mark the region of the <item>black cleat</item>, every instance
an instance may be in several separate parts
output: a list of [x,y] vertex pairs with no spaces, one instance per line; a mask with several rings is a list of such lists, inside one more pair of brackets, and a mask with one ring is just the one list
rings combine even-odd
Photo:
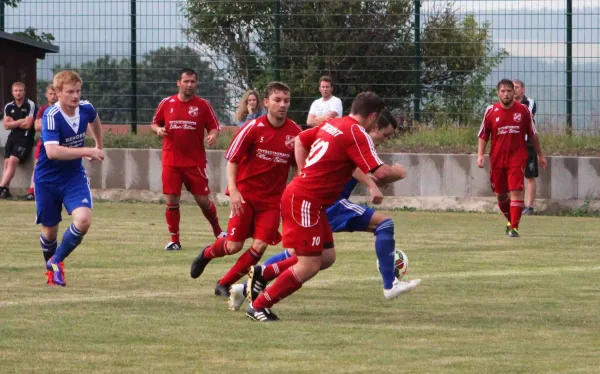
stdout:
[[204,258],[204,253],[208,247],[207,245],[194,260],[191,266],[190,275],[193,279],[197,278],[202,274],[207,264],[212,260]]
[[515,228],[513,228],[513,229],[509,231],[508,236],[511,237],[520,237],[520,235],[517,229]]
[[512,223],[508,222],[505,229],[505,235],[508,236],[511,229],[510,230],[511,224]]
[[28,193],[23,199],[23,200],[28,201],[35,201],[35,195],[33,194]]
[[222,285],[217,282],[215,289],[215,294],[216,296],[220,296],[228,299],[230,296],[230,286],[228,285]]
[[263,275],[263,266],[258,265],[250,267],[247,284],[247,296],[249,303],[256,299],[260,294],[267,286],[267,281],[264,280]]
[[269,322],[280,321],[279,317],[268,308],[260,309],[254,309],[250,303],[247,309],[247,314],[246,312],[247,317],[255,321],[262,322]]
[[535,213],[535,211],[533,207],[528,206],[523,210],[522,215],[534,215]]
[[8,188],[4,187],[0,187],[0,199],[8,199],[12,197],[12,196]]
[[167,251],[178,251],[182,250],[182,247],[180,243],[178,242],[170,242],[165,246],[164,250]]

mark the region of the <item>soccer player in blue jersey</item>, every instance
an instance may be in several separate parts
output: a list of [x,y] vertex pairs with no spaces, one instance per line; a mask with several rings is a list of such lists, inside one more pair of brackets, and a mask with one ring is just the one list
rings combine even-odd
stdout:
[[[365,184],[371,191],[371,196],[375,198],[380,197],[379,204],[384,197],[379,190],[375,178],[366,175],[357,169],[337,201],[327,209],[327,216],[333,232],[373,232],[376,238],[375,247],[384,287],[384,297],[392,299],[407,291],[399,292],[394,288],[396,283],[394,254],[395,250],[394,229],[394,224],[391,218],[367,206],[355,204],[348,200],[352,192],[359,182]],[[397,121],[389,111],[385,110],[379,117],[376,128],[368,133],[375,144],[380,144],[388,140],[393,134],[398,125]],[[276,272],[280,273],[284,271],[284,267],[293,265],[296,261],[292,250],[286,249],[285,251],[272,256],[265,262],[265,266],[279,263]],[[229,310],[238,310],[246,297],[247,283],[233,285],[230,291]],[[414,280],[402,286],[402,290],[411,290],[419,284],[421,280]],[[254,270],[254,274],[262,275],[262,267],[258,264]]]
[[[95,109],[89,102],[80,100],[82,80],[78,74],[72,71],[61,71],[54,76],[53,82],[59,101],[53,106],[47,109],[42,118],[42,146],[34,174],[37,216],[36,223],[41,225],[40,241],[46,263],[48,284],[65,286],[64,268],[63,261],[80,243],[90,227],[92,218],[92,198],[87,176],[81,159],[103,161],[104,156],[100,118]],[[64,233],[61,243],[57,246],[57,233],[63,204],[69,215],[73,216],[73,222]],[[88,125],[95,142],[95,147],[83,147]]]

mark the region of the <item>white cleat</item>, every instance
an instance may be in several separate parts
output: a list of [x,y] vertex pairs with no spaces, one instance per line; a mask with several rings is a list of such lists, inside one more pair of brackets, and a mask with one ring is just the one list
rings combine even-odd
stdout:
[[243,293],[244,289],[244,284],[235,284],[230,287],[230,295],[228,301],[229,310],[234,311],[238,311],[243,304],[246,298]]
[[395,282],[392,288],[388,290],[384,290],[384,297],[387,299],[393,299],[403,294],[411,291],[419,285],[422,279],[416,279],[408,282],[401,281]]
[[221,232],[217,237],[217,239],[227,237],[227,232]]

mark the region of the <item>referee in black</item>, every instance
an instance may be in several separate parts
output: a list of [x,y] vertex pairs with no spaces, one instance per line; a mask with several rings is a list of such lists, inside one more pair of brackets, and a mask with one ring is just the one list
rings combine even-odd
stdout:
[[[526,202],[525,207],[522,213],[524,215],[530,215],[534,214],[534,210],[533,206],[536,194],[537,185],[536,180],[538,177],[538,158],[532,144],[531,139],[527,139],[528,157],[525,172],[525,177],[527,181],[526,186]],[[525,85],[523,81],[514,79],[513,81],[514,85],[514,99],[528,107],[534,121],[537,109],[537,106],[534,100],[525,95]]]
[[12,95],[14,100],[6,105],[4,109],[4,126],[6,130],[11,130],[5,147],[4,162],[2,178],[0,182],[0,198],[5,199],[12,197],[8,187],[14,175],[19,162],[25,160],[32,150],[34,143],[35,130],[33,126],[36,109],[34,102],[25,98],[25,84],[21,82],[15,82],[12,86]]

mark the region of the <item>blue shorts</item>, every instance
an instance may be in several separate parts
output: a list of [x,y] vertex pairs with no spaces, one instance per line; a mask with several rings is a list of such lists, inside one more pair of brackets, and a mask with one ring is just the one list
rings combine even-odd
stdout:
[[70,179],[63,183],[35,183],[36,207],[37,213],[36,224],[41,224],[47,227],[52,227],[58,224],[62,220],[61,213],[63,203],[69,215],[76,209],[82,207],[93,208],[93,202],[87,176],[84,174],[77,174]]
[[375,211],[371,208],[353,203],[346,199],[341,199],[326,210],[326,212],[333,233],[340,232],[368,231],[369,223]]

